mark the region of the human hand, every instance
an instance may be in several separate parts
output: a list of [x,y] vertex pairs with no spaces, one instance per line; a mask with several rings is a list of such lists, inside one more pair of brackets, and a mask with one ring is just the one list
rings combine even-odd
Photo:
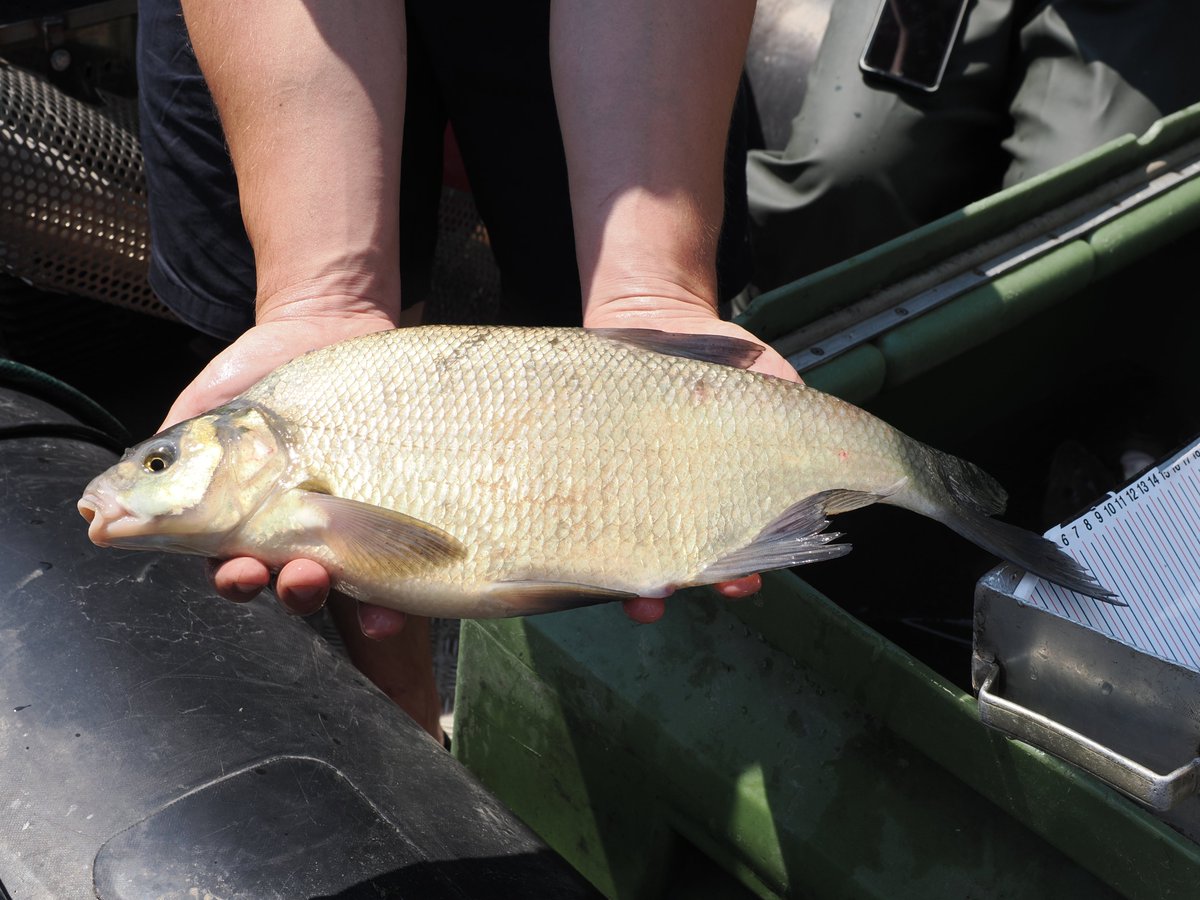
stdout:
[[[399,184],[406,80],[404,48],[406,27],[402,4],[365,4],[352,16],[345,16],[339,3],[245,4],[184,0],[183,9],[188,36],[217,108],[237,178],[238,201],[255,260],[257,324],[219,356],[183,391],[168,415],[167,425],[230,400],[279,365],[307,351],[373,331],[394,327],[399,315]],[[329,592],[329,574],[312,560],[294,560],[277,573],[276,592],[284,606],[296,612],[315,612]],[[269,583],[270,573],[262,563],[244,557],[217,564],[212,577],[219,592],[230,599],[247,600]],[[358,608],[364,630],[382,637],[399,630],[403,616]],[[364,37],[379,46],[362,53]]]
[[212,359],[182,392],[173,404],[159,430],[208,411],[233,399],[282,364],[309,351],[361,335],[394,327],[392,319],[383,311],[367,306],[354,310],[337,310],[332,299],[321,303],[295,304],[286,312],[266,317]]
[[[372,306],[336,305],[326,297],[323,302],[304,301],[291,304],[285,313],[268,315],[212,360],[176,399],[163,424],[162,429],[230,401],[277,367],[303,353],[353,337],[394,327],[390,316]],[[330,575],[318,562],[301,558],[285,563],[275,579],[275,594],[287,611],[305,616],[319,610],[330,592]],[[246,556],[210,563],[209,577],[220,596],[236,602],[248,602],[271,583],[271,572],[263,562]],[[366,636],[381,639],[398,633],[406,620],[403,613],[369,604],[358,604],[359,627]]]
[[[663,296],[643,296],[619,297],[599,303],[589,304],[585,325],[594,328],[646,328],[677,333],[701,333],[726,335],[762,344],[765,350],[749,370],[797,382],[802,381],[795,370],[780,354],[740,326],[719,319],[711,304],[684,291],[673,289]],[[646,624],[658,621],[665,614],[665,601],[661,598],[639,598],[623,602],[624,611],[635,622]],[[725,598],[738,599],[755,594],[761,587],[761,578],[757,573],[736,580],[715,585],[715,589]]]

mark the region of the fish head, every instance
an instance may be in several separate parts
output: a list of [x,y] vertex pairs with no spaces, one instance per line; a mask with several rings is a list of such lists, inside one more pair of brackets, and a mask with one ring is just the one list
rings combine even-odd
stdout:
[[79,513],[89,522],[88,536],[97,546],[162,550],[211,556],[220,556],[222,542],[276,491],[289,464],[286,440],[266,415],[251,406],[221,408],[178,424],[127,450],[120,461],[91,481],[78,503]]

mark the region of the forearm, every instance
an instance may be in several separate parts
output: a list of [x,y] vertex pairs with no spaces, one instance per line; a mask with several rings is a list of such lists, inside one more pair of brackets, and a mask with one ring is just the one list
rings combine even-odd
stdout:
[[185,18],[198,60],[216,103],[237,175],[242,214],[256,258],[258,321],[296,313],[308,316],[366,313],[395,319],[399,310],[398,232],[399,172],[405,85],[404,4],[391,0],[289,3],[276,1],[245,3],[228,0],[182,0]]
[[716,302],[715,249],[723,212],[723,163],[728,129],[753,14],[754,0],[615,0],[605,3],[553,0],[551,28],[551,63],[567,162],[586,322],[599,302],[636,312],[645,299],[669,294],[681,303],[694,303],[708,311]]

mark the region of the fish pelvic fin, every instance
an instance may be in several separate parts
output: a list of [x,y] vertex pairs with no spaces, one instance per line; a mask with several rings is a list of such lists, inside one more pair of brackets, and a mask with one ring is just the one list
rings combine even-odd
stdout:
[[588,329],[589,333],[598,337],[623,343],[656,353],[745,369],[750,368],[764,351],[764,346],[747,340],[722,335],[704,334],[682,334],[651,329],[631,328]]
[[884,494],[839,489],[816,493],[794,504],[767,526],[748,544],[717,560],[704,569],[691,584],[698,585],[733,580],[752,573],[795,566],[839,557],[849,552],[852,545],[831,543],[842,535],[836,532],[825,532],[831,515],[866,506],[887,498]]

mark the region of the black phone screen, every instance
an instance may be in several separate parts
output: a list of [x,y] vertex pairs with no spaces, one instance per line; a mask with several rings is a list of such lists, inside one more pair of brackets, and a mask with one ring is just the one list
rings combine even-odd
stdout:
[[932,92],[939,86],[958,33],[968,0],[882,0],[878,16],[860,62],[861,67],[866,71]]

